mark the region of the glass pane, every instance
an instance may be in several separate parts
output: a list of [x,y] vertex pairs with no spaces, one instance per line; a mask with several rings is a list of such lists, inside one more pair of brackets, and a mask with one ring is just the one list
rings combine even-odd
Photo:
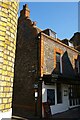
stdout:
[[56,72],[60,73],[60,54],[58,53],[56,53]]
[[57,84],[57,103],[62,103],[62,95],[61,84]]
[[75,60],[75,72],[78,73],[78,62],[79,61]]
[[55,90],[53,89],[47,89],[47,102],[50,102],[50,105],[55,105]]
[[60,62],[60,53],[56,53],[56,62]]

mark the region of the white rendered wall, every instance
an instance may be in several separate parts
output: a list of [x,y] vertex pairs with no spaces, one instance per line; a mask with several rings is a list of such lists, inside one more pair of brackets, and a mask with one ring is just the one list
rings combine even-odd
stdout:
[[56,97],[56,104],[52,106],[51,105],[51,110],[52,114],[59,113],[65,111],[69,109],[69,102],[68,93],[67,96],[64,96],[64,90],[67,90],[68,92],[68,86],[66,85],[62,85],[62,103],[61,104],[57,104],[57,94]]
[[[56,84],[52,85],[45,85],[43,81],[42,90],[42,102],[47,102],[47,89],[55,89],[55,105],[50,106],[51,108],[51,113],[54,114],[59,113],[65,111],[69,109],[69,104],[68,91],[68,85],[62,84],[62,103],[61,104],[57,104],[57,96],[56,92],[57,94],[56,88]],[[65,97],[64,94],[64,90],[67,90],[67,94]]]
[[0,120],[2,120],[2,118],[4,118],[6,119],[4,120],[8,120],[6,118],[9,118],[9,120],[11,120],[12,114],[12,109],[11,109],[7,112],[0,112]]

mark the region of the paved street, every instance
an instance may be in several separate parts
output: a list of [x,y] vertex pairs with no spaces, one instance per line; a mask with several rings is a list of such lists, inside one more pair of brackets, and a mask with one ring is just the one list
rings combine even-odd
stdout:
[[61,118],[69,119],[73,119],[80,120],[80,107],[76,107],[76,108],[71,109],[65,112],[56,114],[52,117],[55,118],[60,118],[63,119]]
[[[80,107],[76,107],[76,108],[71,109],[65,112],[56,114],[51,117],[52,118],[43,118],[46,119],[48,120],[48,119],[61,120],[69,120],[67,119],[74,120],[80,120]],[[28,118],[29,119],[25,118],[14,116],[12,120],[17,120],[15,119],[22,120],[32,120],[33,118]],[[33,119],[41,119],[39,118],[35,118]]]

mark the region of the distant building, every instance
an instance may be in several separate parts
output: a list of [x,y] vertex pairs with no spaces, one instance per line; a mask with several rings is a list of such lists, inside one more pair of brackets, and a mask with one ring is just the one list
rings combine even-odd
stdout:
[[73,44],[74,48],[78,50],[79,52],[80,50],[80,32],[76,32],[75,34],[74,32],[74,35],[70,40],[71,43]]
[[31,21],[30,18],[30,10],[29,10],[27,5],[24,5],[19,18],[18,24],[17,45],[16,53],[15,66],[14,86],[13,103],[13,115],[17,115],[25,117],[33,117],[34,115],[41,116],[45,117],[45,111],[44,106],[48,101],[49,100],[50,102],[51,114],[59,113],[67,110],[70,108],[75,107],[80,105],[80,52],[73,47],[76,47],[72,45],[73,42],[66,39],[62,41],[60,40],[56,37],[56,33],[54,32],[50,29],[43,30],[43,31],[36,26],[36,22]]

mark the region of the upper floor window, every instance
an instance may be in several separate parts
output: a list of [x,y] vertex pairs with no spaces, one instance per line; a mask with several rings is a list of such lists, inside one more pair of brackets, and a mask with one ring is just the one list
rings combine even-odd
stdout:
[[80,60],[79,62],[79,74],[80,72]]
[[75,58],[75,72],[78,73],[78,62]]
[[62,73],[62,65],[61,54],[60,53],[56,53],[56,72],[58,73]]
[[76,73],[80,73],[80,61],[76,59],[75,60],[75,71]]

